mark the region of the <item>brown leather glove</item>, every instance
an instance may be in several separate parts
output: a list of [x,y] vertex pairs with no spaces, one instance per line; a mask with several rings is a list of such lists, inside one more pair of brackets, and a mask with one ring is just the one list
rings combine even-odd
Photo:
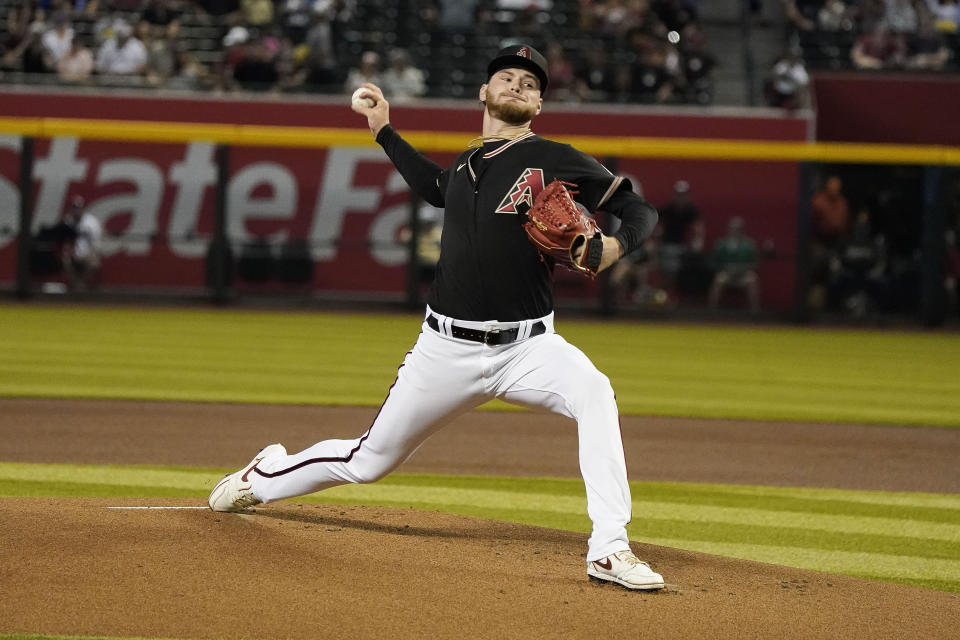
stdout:
[[557,264],[575,272],[595,277],[600,265],[603,249],[602,235],[598,225],[593,219],[583,214],[571,195],[572,191],[567,187],[576,187],[576,184],[554,179],[536,198],[527,215],[529,220],[523,225],[529,238],[545,256],[552,259]]

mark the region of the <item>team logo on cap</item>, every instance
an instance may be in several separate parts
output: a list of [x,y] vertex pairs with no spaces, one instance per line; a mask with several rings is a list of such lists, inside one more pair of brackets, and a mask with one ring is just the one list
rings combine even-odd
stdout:
[[525,58],[530,59],[530,47],[521,47],[515,55]]

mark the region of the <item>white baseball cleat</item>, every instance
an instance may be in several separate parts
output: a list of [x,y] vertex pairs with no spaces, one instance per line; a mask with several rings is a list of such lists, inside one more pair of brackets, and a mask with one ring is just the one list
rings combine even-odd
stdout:
[[248,465],[236,472],[228,474],[215,485],[210,494],[208,504],[213,511],[220,512],[238,512],[262,502],[252,493],[252,481],[249,477],[252,470],[262,461],[268,458],[287,455],[286,449],[280,444],[271,444],[260,451]]
[[610,555],[600,560],[587,562],[587,573],[591,580],[616,583],[628,589],[643,590],[651,590],[664,588],[663,576],[653,571],[647,563],[639,560],[630,550],[624,550]]

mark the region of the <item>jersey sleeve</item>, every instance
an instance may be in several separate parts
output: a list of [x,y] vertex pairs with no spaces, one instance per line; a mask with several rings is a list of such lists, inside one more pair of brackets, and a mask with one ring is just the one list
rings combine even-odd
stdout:
[[627,190],[631,188],[629,182],[623,178],[615,175],[594,158],[577,150],[569,145],[560,145],[558,156],[559,162],[555,168],[555,177],[574,183],[579,193],[574,196],[575,200],[579,202],[592,212],[598,210],[625,181]]
[[623,247],[625,255],[639,248],[647,237],[651,235],[658,219],[658,215],[656,209],[635,192],[629,180],[620,176],[616,176],[594,158],[575,149],[566,144],[567,153],[562,154],[562,160],[556,171],[556,177],[575,183],[579,192],[573,197],[591,213],[602,210],[619,218],[621,222],[620,227],[614,235]]
[[408,184],[423,200],[436,207],[444,207],[445,181],[445,171],[437,164],[425,156],[408,143],[388,124],[379,131],[376,140],[383,148],[392,162]]

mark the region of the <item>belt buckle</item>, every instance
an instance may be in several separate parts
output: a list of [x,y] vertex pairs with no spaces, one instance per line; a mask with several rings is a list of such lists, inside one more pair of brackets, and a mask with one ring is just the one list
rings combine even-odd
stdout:
[[483,336],[483,344],[490,346],[491,343],[489,341],[491,335],[498,335],[501,333],[501,329],[497,328],[492,329],[488,329],[484,331]]

